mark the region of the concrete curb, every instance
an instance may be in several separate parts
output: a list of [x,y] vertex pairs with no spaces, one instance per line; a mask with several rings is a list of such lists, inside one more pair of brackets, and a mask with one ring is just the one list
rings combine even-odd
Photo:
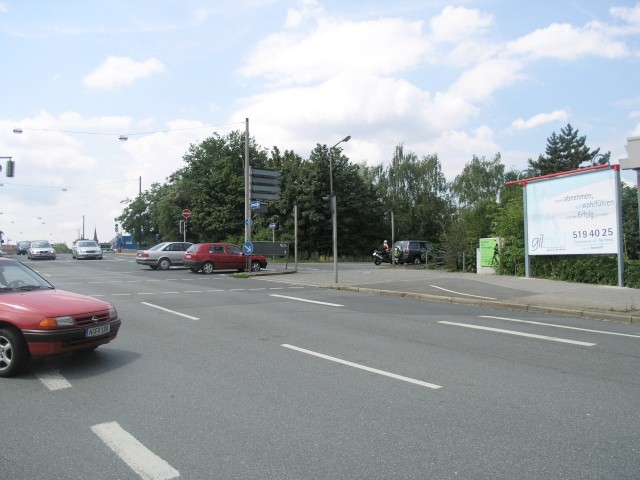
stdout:
[[590,310],[585,310],[529,304],[522,304],[505,301],[486,300],[472,299],[407,292],[340,285],[331,285],[327,286],[315,286],[321,288],[326,288],[376,295],[408,298],[423,301],[427,301],[476,306],[488,308],[501,308],[518,311],[525,311],[535,313],[566,315],[597,320],[613,321],[623,323],[637,324],[640,323],[640,316],[633,315],[621,312]]

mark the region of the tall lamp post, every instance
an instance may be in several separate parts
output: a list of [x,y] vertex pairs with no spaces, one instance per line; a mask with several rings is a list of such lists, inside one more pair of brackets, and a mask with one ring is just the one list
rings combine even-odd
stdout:
[[335,278],[334,283],[338,284],[338,269],[337,265],[338,261],[337,250],[337,206],[336,197],[333,186],[333,177],[332,156],[331,151],[341,143],[349,141],[352,136],[348,135],[334,145],[329,150],[330,182],[330,200],[332,215],[332,240],[333,254],[334,274]]

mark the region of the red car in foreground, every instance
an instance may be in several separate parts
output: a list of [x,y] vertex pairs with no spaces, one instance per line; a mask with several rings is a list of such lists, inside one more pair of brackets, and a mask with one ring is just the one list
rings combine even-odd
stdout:
[[194,272],[201,270],[205,273],[209,274],[216,270],[235,270],[242,271],[250,269],[252,271],[256,272],[267,266],[267,259],[262,255],[245,255],[240,247],[236,245],[227,243],[202,243],[192,245],[187,251],[184,257],[184,265]]
[[94,349],[115,339],[121,324],[116,310],[112,304],[91,297],[56,289],[39,275],[28,267],[17,261],[0,257],[0,377],[8,377],[17,373],[26,363],[30,356],[47,356]]

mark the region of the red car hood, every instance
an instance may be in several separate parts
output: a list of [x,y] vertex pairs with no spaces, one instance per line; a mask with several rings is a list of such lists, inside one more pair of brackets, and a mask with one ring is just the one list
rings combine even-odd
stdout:
[[10,314],[27,315],[32,314],[45,317],[50,316],[56,316],[85,314],[107,310],[112,306],[108,303],[91,297],[61,290],[54,289],[52,290],[40,290],[21,292],[16,292],[0,294],[0,318],[5,313]]

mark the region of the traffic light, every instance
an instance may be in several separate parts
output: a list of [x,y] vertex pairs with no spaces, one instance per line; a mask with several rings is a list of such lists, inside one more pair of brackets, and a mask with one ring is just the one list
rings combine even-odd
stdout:
[[322,197],[323,203],[325,208],[330,212],[332,211],[332,206],[331,197],[329,196],[324,196]]
[[9,159],[6,163],[6,177],[14,177],[15,163],[13,160]]

